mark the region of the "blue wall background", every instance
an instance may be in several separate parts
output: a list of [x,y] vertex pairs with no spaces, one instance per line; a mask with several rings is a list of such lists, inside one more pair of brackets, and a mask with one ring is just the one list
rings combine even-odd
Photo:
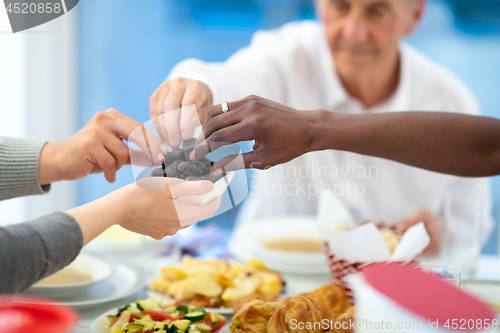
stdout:
[[[79,18],[78,29],[78,62],[79,84],[78,127],[85,125],[97,111],[114,108],[140,122],[149,121],[149,98],[177,62],[192,56],[207,61],[223,61],[241,47],[248,45],[252,34],[259,29],[276,28],[289,21],[315,18],[311,0],[150,0],[146,1],[128,0],[86,0],[80,2],[77,8]],[[449,68],[465,81],[478,98],[485,115],[500,117],[500,0],[430,0],[424,20],[415,35],[410,38],[409,42]],[[130,167],[125,167],[119,171],[115,184],[108,184],[102,175],[92,175],[78,183],[78,203],[83,204],[96,199],[118,188],[134,181]],[[494,204],[494,215],[497,220],[497,226],[492,238],[483,252],[496,254],[497,244],[500,192],[500,177],[493,177]],[[238,209],[234,209],[215,218],[219,225],[231,227]]]

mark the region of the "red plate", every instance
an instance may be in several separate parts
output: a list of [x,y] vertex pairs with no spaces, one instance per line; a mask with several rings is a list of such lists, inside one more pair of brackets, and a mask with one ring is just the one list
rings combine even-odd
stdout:
[[75,311],[68,307],[58,305],[51,301],[39,298],[31,298],[15,296],[5,296],[0,298],[0,327],[9,328],[4,332],[13,333],[65,333],[70,331],[75,325],[78,319],[78,316]]

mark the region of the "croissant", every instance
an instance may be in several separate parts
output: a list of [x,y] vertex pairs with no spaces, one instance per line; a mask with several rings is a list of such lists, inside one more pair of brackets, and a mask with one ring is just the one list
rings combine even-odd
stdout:
[[321,310],[323,318],[329,321],[336,321],[337,317],[351,307],[352,305],[348,299],[343,289],[338,285],[334,284],[330,284],[321,287],[309,293],[303,294],[303,295],[312,300],[317,307]]
[[352,324],[355,321],[354,316],[355,308],[356,307],[352,306],[351,307],[337,317],[337,321],[335,323],[333,327],[333,333],[353,333]]
[[232,333],[267,333],[267,325],[270,318],[280,306],[280,303],[276,302],[265,302],[261,300],[252,300],[252,301],[245,303],[234,316],[230,325],[230,329]]
[[240,299],[233,302],[233,313],[237,313],[242,306],[247,303],[253,300],[261,300],[265,302],[276,302],[278,297],[271,295],[253,294],[242,297],[241,299]]
[[321,312],[311,300],[302,295],[297,295],[288,298],[285,302],[285,304],[278,309],[269,320],[267,327],[267,333],[319,333],[322,331],[321,324],[323,318]]

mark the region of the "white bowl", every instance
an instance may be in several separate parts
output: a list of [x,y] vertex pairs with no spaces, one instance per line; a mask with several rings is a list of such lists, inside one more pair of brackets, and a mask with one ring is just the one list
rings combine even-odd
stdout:
[[271,241],[275,241],[285,239],[301,239],[316,240],[322,243],[323,239],[318,229],[318,224],[315,216],[295,216],[281,216],[249,222],[242,226],[237,227],[234,235],[229,245],[230,251],[239,259],[244,261],[254,257],[262,261],[271,269],[283,272],[311,274],[328,273],[328,268],[326,262],[326,258],[323,252],[309,252],[287,251],[266,248],[265,244]]
[[[217,197],[221,197],[232,180],[234,176],[234,172],[228,172],[226,176],[220,179],[214,184],[215,186],[214,190],[209,193],[201,195],[188,195],[179,197],[179,202],[190,205],[203,205],[208,203]],[[186,180],[176,178],[148,177],[140,177],[144,175],[141,173],[136,182],[138,186],[143,188],[154,189],[166,189],[166,180],[169,186],[172,186],[187,182]],[[151,171],[148,169],[144,170],[149,174]]]
[[108,260],[101,256],[90,252],[81,252],[75,260],[68,266],[86,272],[92,276],[92,280],[88,281],[68,283],[48,284],[36,284],[27,289],[24,293],[28,294],[53,298],[64,298],[84,293],[88,288],[110,277],[113,271],[112,266]]
[[325,257],[323,252],[306,252],[279,250],[267,248],[266,244],[273,241],[292,239],[311,240],[321,242],[323,241],[317,228],[315,219],[308,219],[292,217],[282,217],[278,219],[269,219],[256,222],[254,225],[255,230],[253,236],[255,243],[255,249],[257,256],[264,259],[282,263],[310,266],[321,264],[325,262]]

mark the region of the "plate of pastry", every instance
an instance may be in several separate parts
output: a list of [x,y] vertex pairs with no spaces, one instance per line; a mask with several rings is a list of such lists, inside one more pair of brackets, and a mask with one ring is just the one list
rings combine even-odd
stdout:
[[[267,332],[281,332],[290,327],[290,331],[317,332],[325,331],[351,333],[350,324],[354,321],[355,309],[349,300],[345,292],[340,286],[330,283],[311,292],[296,295],[277,301],[269,301],[248,298],[246,302],[240,304],[240,308],[235,308],[235,313],[229,328],[232,333],[259,332],[261,327],[267,328]],[[321,328],[312,325],[321,324]]]

